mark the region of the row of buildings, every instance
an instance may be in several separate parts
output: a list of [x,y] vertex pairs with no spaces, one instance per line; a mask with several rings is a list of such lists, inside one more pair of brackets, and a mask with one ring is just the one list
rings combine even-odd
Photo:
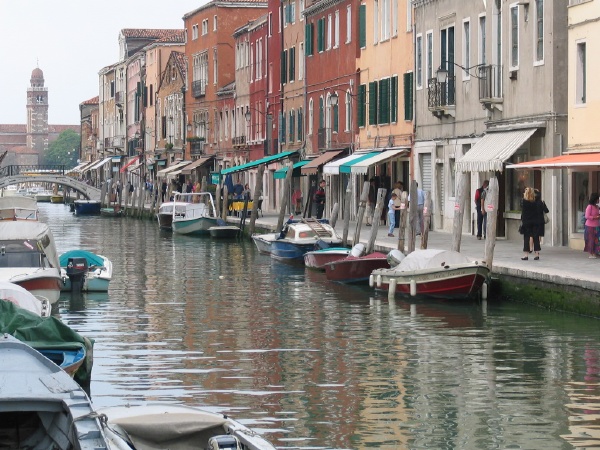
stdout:
[[[582,247],[583,229],[580,219],[590,193],[599,190],[599,143],[592,120],[600,105],[591,80],[594,63],[587,59],[597,41],[600,0],[367,0],[213,0],[183,16],[182,30],[123,29],[119,35],[120,60],[99,71],[99,96],[81,104],[83,163],[76,170],[95,181],[115,175],[151,179],[204,176],[218,184],[229,174],[255,187],[258,165],[267,164],[262,184],[264,210],[276,210],[288,161],[294,162],[293,183],[307,195],[321,177],[327,180],[327,206],[342,202],[348,184],[357,196],[365,179],[375,178],[379,186],[389,188],[399,179],[406,187],[414,178],[424,190],[431,192],[434,229],[450,231],[457,206],[456,171],[468,176],[471,193],[486,179],[497,177],[500,189],[498,236],[517,240],[522,196],[525,185],[539,189],[552,213],[545,244]],[[465,217],[475,218],[473,201],[466,202]],[[474,220],[464,221],[464,233],[472,232]],[[341,214],[355,214],[358,200]]]

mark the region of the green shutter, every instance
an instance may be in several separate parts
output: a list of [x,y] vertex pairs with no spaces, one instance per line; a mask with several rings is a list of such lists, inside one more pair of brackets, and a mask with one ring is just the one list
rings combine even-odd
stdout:
[[334,132],[338,132],[339,128],[338,121],[339,123],[339,105],[337,104],[333,106],[333,130]]
[[404,120],[408,121],[413,120],[413,73],[409,72],[404,74]]
[[319,129],[323,129],[324,127],[324,109],[323,98],[319,98]]
[[295,80],[295,47],[293,47],[289,49],[289,80],[290,82]]
[[379,117],[378,124],[385,124],[390,123],[390,79],[388,78],[379,81],[379,96],[378,117]]
[[359,5],[359,48],[363,48],[366,47],[366,5]]
[[305,26],[305,44],[306,56],[312,56],[313,54],[313,30],[314,26],[312,23],[308,24],[308,22]]
[[369,125],[376,125],[378,122],[378,114],[377,116],[378,108],[378,82],[369,82]]
[[325,38],[325,24],[324,19],[319,19],[317,23],[318,27],[317,34],[318,34],[317,39],[318,48],[317,49],[318,52],[323,52],[324,50]]
[[286,116],[284,112],[281,117],[281,143],[285,143],[286,141]]
[[367,124],[365,123],[366,113],[366,85],[363,84],[359,86],[357,102],[358,106],[357,111],[357,121],[359,127],[363,127]]
[[391,122],[394,123],[398,121],[398,78],[399,77],[395,76],[391,78],[391,93],[390,97],[391,101],[391,106],[390,110],[391,114]]
[[281,83],[284,84],[287,82],[287,55],[288,51],[284,50],[282,53],[281,58]]
[[301,141],[303,138],[303,113],[302,109],[299,109],[297,119],[297,133],[298,141]]

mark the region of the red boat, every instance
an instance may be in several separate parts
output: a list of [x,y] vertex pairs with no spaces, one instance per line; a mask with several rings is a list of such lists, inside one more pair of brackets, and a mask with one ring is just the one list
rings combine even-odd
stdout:
[[374,270],[389,267],[387,260],[387,255],[378,252],[374,252],[367,255],[361,256],[355,256],[351,255],[343,259],[334,262],[328,263],[323,266],[328,280],[344,283],[366,283]]
[[332,248],[327,248],[308,252],[304,254],[304,263],[307,268],[318,270],[325,270],[324,265],[336,261],[343,259],[349,256],[350,252],[350,248],[340,247],[334,247]]
[[472,261],[465,256],[457,252],[446,250],[427,249],[414,251],[400,261],[397,266],[387,269],[374,270],[369,280],[369,284],[377,289],[387,290],[391,295],[396,292],[413,296],[417,295],[442,298],[467,298],[479,294],[484,283],[488,279],[490,271],[485,261]]

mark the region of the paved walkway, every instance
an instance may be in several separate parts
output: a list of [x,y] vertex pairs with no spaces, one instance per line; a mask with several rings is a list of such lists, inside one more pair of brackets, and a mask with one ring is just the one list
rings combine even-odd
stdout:
[[[540,260],[534,261],[531,255],[529,261],[522,261],[522,244],[504,240],[497,240],[494,251],[493,274],[498,275],[508,275],[528,279],[544,281],[569,286],[573,286],[600,291],[600,259],[590,260],[586,253],[565,247],[553,247],[541,245]],[[476,259],[483,259],[485,250],[485,240],[477,240],[475,236],[463,235],[461,243],[461,252],[471,258]],[[381,225],[377,230],[377,236],[375,242],[375,250],[386,252],[397,247],[397,238],[387,237],[387,227]],[[428,239],[428,248],[451,249],[452,233],[441,232],[429,232]],[[278,215],[268,214],[257,219],[256,226],[274,230],[277,224]],[[363,226],[360,235],[360,242],[367,244],[371,235],[372,228]],[[356,223],[351,221],[348,238],[351,242],[354,234]],[[343,229],[343,223],[338,222],[336,229],[341,236]],[[418,236],[414,247],[420,248],[420,237]]]

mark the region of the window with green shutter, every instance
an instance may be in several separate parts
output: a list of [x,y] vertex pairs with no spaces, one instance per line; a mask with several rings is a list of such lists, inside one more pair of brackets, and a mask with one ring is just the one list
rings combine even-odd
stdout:
[[305,46],[306,56],[312,56],[313,54],[313,29],[314,25],[311,23],[307,23],[305,26]]
[[300,142],[303,138],[303,111],[301,107],[298,111],[297,120],[297,138]]
[[369,82],[369,125],[376,125],[378,122],[378,82]]
[[287,56],[288,52],[289,51],[285,50],[282,52],[281,59],[281,83],[284,84],[287,82]]
[[366,48],[366,5],[363,4],[359,6],[359,48]]
[[339,126],[338,121],[339,123],[339,106],[340,105],[336,104],[332,106],[333,112],[333,121],[332,128],[334,132],[338,132]]
[[390,123],[390,78],[386,78],[379,81],[379,95],[378,118],[379,118],[378,123],[381,124],[386,124]]
[[323,18],[318,20],[317,25],[317,51],[319,52],[323,52],[325,48],[325,19]]
[[323,129],[324,127],[324,106],[323,99],[324,98],[320,97],[319,102],[319,129]]
[[398,77],[394,75],[391,79],[390,91],[391,89],[390,97],[390,101],[391,103],[390,108],[391,118],[391,123],[396,123],[398,120]]
[[366,85],[362,84],[364,85],[359,85],[358,89],[357,104],[357,121],[359,127],[363,127],[367,124],[365,123],[366,115]]
[[293,143],[295,139],[295,126],[294,128],[295,120],[295,114],[293,110],[289,113],[289,143]]
[[295,80],[295,47],[291,47],[289,50],[289,81],[291,82]]
[[409,72],[404,74],[403,79],[404,77],[404,120],[409,121],[413,120],[413,73]]
[[284,112],[281,116],[281,134],[280,132],[281,138],[281,142],[284,143],[286,142],[286,116]]

